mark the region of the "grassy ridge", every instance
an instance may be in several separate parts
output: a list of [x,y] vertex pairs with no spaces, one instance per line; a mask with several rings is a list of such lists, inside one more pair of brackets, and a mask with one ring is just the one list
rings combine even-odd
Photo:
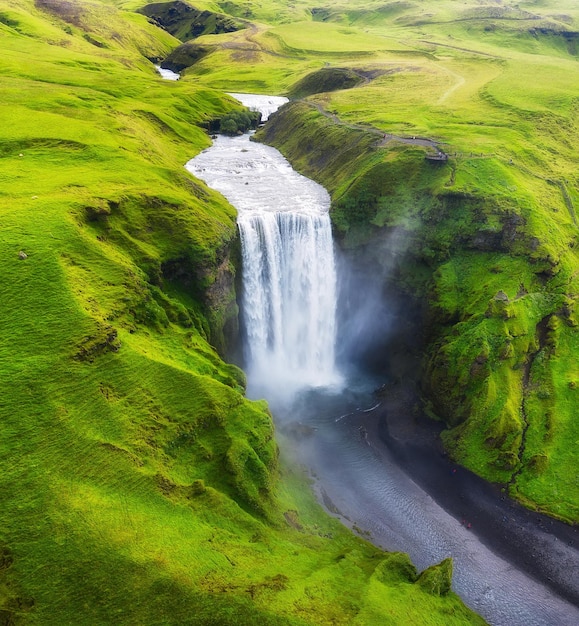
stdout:
[[164,57],[177,42],[141,17],[114,7],[117,3],[0,1],[0,99],[4,123],[0,139],[0,286],[0,379],[3,391],[0,406],[2,477],[0,495],[0,622],[8,624],[350,624],[419,622],[437,624],[482,623],[448,589],[448,562],[419,577],[405,555],[387,555],[354,536],[319,510],[302,479],[279,463],[271,419],[264,403],[245,400],[243,372],[223,362],[213,346],[221,344],[224,323],[235,314],[231,245],[235,237],[234,209],[183,170],[185,161],[209,144],[203,127],[236,105],[223,95],[187,81],[163,82],[147,59]]

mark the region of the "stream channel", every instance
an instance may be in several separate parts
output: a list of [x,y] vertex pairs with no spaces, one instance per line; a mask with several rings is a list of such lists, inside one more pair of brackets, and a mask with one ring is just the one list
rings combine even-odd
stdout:
[[[409,553],[419,570],[450,556],[454,563],[453,587],[466,604],[495,626],[576,626],[579,622],[579,554],[576,547],[577,529],[525,511],[463,469],[455,467],[437,451],[424,448],[399,448],[377,429],[381,408],[372,392],[381,383],[366,373],[323,372],[324,364],[313,367],[323,378],[309,389],[295,374],[299,364],[286,371],[288,380],[283,382],[283,365],[276,362],[269,368],[248,369],[248,397],[265,397],[272,407],[282,453],[308,468],[318,498],[328,511],[381,548]],[[240,222],[253,212],[273,214],[297,209],[318,217],[327,214],[330,202],[325,189],[296,173],[276,149],[253,142],[248,134],[236,137],[218,136],[210,147],[185,165],[190,172],[223,194],[238,209]],[[263,96],[232,94],[247,106],[261,110],[265,119],[286,99]],[[261,274],[274,272],[268,264]],[[320,291],[320,285],[308,286],[309,290]],[[411,471],[414,466],[422,468],[422,473]],[[268,228],[260,223],[259,233]],[[334,277],[325,282],[332,287]],[[315,354],[300,359],[316,358]]]

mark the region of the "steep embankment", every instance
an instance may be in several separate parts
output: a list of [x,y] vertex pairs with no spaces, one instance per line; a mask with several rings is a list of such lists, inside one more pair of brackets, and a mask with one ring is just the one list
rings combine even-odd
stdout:
[[178,39],[184,42],[206,34],[215,34],[231,32],[244,28],[249,24],[243,20],[237,19],[228,15],[207,10],[200,10],[185,2],[178,0],[170,2],[153,3],[143,6],[138,12],[144,14],[154,23],[165,30]]
[[[573,310],[577,261],[574,245],[577,236],[566,220],[560,221],[543,199],[528,192],[536,183],[501,159],[428,161],[422,148],[393,141],[378,147],[375,134],[338,123],[303,101],[286,105],[265,128],[260,137],[280,149],[298,168],[321,182],[332,193],[334,223],[342,246],[356,262],[367,264],[379,279],[426,304],[424,364],[420,380],[430,408],[448,423],[442,439],[454,458],[493,482],[509,483],[511,493],[530,506],[571,521],[577,521],[579,497],[572,461],[576,429],[573,420],[576,368],[574,356],[579,339]],[[512,192],[515,176],[521,191]],[[555,183],[544,181],[545,190],[550,190]]]
[[245,400],[243,373],[222,361],[215,348],[224,346],[223,331],[236,318],[231,247],[236,238],[233,208],[184,171],[183,163],[210,142],[202,128],[236,105],[219,93],[185,82],[162,82],[148,59],[163,57],[177,42],[143,17],[115,9],[110,3],[14,0],[0,5],[1,58],[0,107],[4,122],[0,135],[0,269],[2,273],[0,319],[0,451],[0,622],[7,624],[366,624],[387,619],[421,622],[426,615],[438,624],[481,623],[448,589],[449,563],[418,577],[405,555],[385,555],[320,513],[300,478],[280,468],[270,415],[264,403]]
[[192,40],[204,35],[234,32],[248,27],[251,23],[224,14],[211,11],[198,9],[185,2],[178,0],[174,1],[147,4],[137,11],[148,17],[150,22],[157,25],[184,43],[175,47],[171,51],[162,61],[162,67],[176,72],[180,72],[194,64],[210,52],[209,47],[196,45]]

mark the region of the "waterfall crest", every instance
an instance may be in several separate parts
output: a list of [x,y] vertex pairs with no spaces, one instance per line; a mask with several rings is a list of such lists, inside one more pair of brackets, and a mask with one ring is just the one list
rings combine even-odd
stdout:
[[340,380],[335,369],[334,353],[336,325],[336,278],[331,227],[328,214],[298,211],[278,212],[244,212],[239,214],[238,222],[242,246],[243,275],[243,291],[242,308],[247,340],[246,351],[249,381],[259,388],[283,388],[290,392],[305,387],[334,385]]

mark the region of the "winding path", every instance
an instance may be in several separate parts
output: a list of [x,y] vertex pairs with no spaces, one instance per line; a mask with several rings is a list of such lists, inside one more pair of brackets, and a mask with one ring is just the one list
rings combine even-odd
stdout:
[[314,108],[321,114],[331,120],[335,123],[355,130],[359,130],[374,134],[380,137],[380,141],[377,143],[377,147],[383,147],[391,141],[395,141],[399,143],[414,145],[423,147],[432,150],[432,158],[439,160],[447,160],[448,156],[440,149],[440,142],[430,139],[416,136],[408,137],[404,137],[384,132],[374,127],[344,122],[336,115],[324,109],[320,104],[306,100],[301,100],[307,105]]
[[448,98],[454,92],[465,84],[466,80],[463,76],[446,67],[440,65],[441,68],[454,78],[456,79],[455,84],[448,88],[442,95],[437,102],[438,105],[443,104]]

